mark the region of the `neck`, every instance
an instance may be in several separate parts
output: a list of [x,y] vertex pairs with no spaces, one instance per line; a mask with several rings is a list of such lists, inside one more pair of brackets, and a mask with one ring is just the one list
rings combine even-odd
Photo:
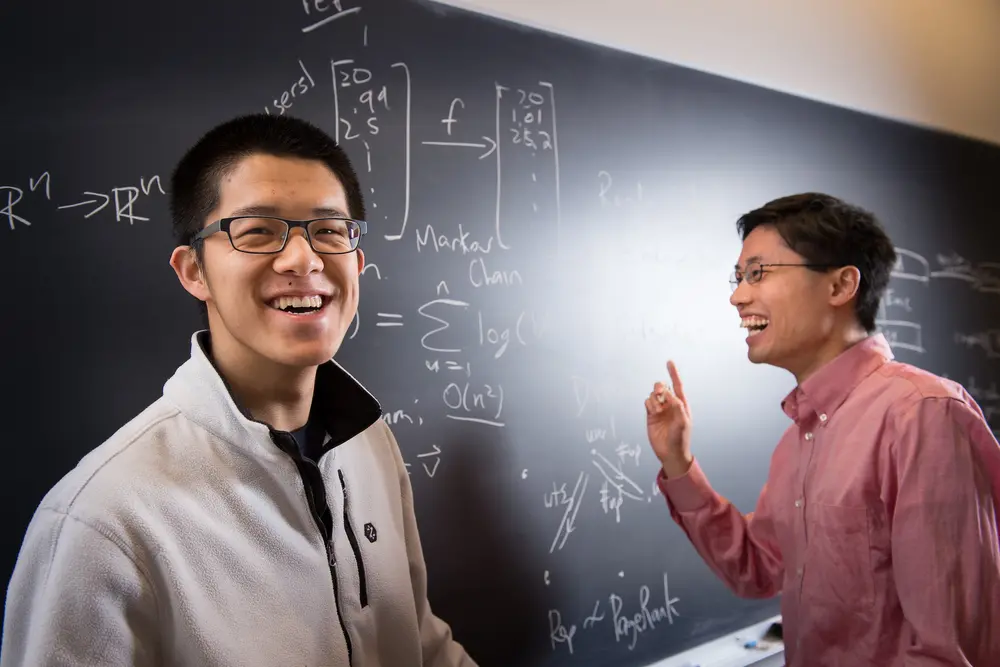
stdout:
[[833,360],[849,348],[868,337],[868,333],[858,326],[851,326],[843,329],[828,338],[817,348],[811,349],[809,358],[797,367],[791,370],[796,378],[796,382],[800,385],[818,370]]
[[247,411],[253,419],[267,424],[276,430],[291,431],[304,426],[308,420],[313,398],[317,367],[297,368],[275,363],[259,356],[229,337],[224,336],[212,339],[212,361],[232,392],[237,402]]

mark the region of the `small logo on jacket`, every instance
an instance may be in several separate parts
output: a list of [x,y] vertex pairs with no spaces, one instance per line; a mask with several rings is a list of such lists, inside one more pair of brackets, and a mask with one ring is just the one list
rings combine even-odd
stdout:
[[364,533],[369,542],[374,543],[377,539],[377,532],[375,526],[370,522],[365,524],[364,529]]

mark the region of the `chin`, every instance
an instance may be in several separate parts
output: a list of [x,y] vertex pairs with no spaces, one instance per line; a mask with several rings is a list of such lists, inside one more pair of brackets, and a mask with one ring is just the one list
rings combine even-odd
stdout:
[[282,346],[266,356],[286,366],[301,368],[317,366],[330,361],[339,349],[339,345],[328,342],[311,341]]
[[748,352],[748,359],[751,363],[756,364],[764,364],[768,363],[767,359],[767,355],[762,351],[750,349]]

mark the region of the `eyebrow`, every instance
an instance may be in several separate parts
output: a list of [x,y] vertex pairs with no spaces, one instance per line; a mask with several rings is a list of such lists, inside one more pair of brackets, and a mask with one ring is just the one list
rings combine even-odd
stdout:
[[[228,217],[247,216],[268,216],[281,217],[279,209],[277,207],[266,205],[252,205],[233,210]],[[313,208],[311,212],[314,217],[352,217],[338,208],[318,207],[320,208]]]
[[[760,262],[763,258],[757,254],[746,259],[745,264],[748,264],[756,262]],[[738,263],[733,265],[735,269],[739,269],[740,265]]]

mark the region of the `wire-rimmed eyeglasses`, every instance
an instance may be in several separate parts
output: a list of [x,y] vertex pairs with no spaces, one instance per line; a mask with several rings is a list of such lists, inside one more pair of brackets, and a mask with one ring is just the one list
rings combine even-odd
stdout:
[[736,290],[741,282],[745,280],[747,284],[754,284],[760,281],[766,272],[768,267],[802,267],[818,269],[824,269],[835,268],[835,265],[807,263],[771,263],[749,262],[742,271],[738,269],[734,270],[730,278],[730,283],[732,291]]
[[208,225],[194,237],[193,243],[197,243],[218,232],[225,232],[234,249],[241,252],[253,254],[272,254],[281,252],[286,245],[290,229],[300,227],[304,229],[309,243],[314,251],[321,254],[343,254],[352,252],[359,247],[361,239],[367,232],[366,221],[342,217],[328,217],[305,220],[293,220],[270,216],[238,216],[221,219]]

